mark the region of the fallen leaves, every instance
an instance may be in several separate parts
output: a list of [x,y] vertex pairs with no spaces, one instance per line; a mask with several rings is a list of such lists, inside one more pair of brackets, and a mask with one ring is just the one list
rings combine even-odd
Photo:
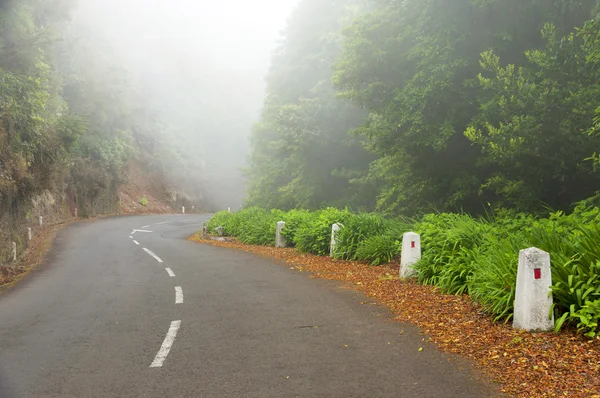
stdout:
[[315,277],[346,282],[369,297],[387,306],[396,316],[395,320],[417,324],[441,350],[465,356],[480,364],[482,369],[502,386],[502,391],[516,397],[600,397],[600,340],[588,340],[567,329],[560,334],[548,333],[529,333],[515,330],[508,324],[493,324],[490,318],[467,296],[454,296],[442,294],[434,287],[420,285],[412,280],[398,280],[398,264],[379,267],[304,254],[292,249],[279,249],[261,246],[248,246],[235,242],[217,242],[194,236],[192,240],[217,246],[244,250],[260,255],[279,259],[299,270],[310,272]]

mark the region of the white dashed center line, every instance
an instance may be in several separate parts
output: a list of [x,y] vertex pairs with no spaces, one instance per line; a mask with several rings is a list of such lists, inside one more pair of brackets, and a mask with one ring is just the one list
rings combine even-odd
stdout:
[[143,248],[144,251],[151,256],[156,259],[159,263],[163,263],[163,260],[160,258],[150,250],[146,248]]
[[175,286],[176,296],[176,304],[182,304],[183,302],[183,292],[181,287],[177,286],[176,288]]
[[149,226],[151,225],[147,225],[140,228],[144,229],[151,227]]
[[175,340],[178,331],[181,325],[181,320],[172,322],[168,332],[162,345],[154,360],[150,366],[152,368],[162,367],[164,362],[166,359]]
[[163,225],[169,223],[167,222],[162,222],[157,224],[155,225]]
[[140,245],[140,243],[138,241],[134,240],[133,241],[136,245]]
[[166,270],[170,277],[174,277],[176,276],[173,271],[169,268],[166,268]]
[[131,240],[132,238],[133,240],[133,236],[129,236]]

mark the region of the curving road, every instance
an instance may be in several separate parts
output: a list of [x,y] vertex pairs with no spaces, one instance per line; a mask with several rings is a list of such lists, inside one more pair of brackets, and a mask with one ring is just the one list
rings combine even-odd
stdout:
[[377,305],[360,305],[367,298],[334,282],[319,280],[254,255],[189,242],[184,239],[199,229],[207,217],[200,215],[168,215],[113,218],[73,224],[61,232],[46,263],[30,274],[23,282],[0,296],[0,397],[420,397],[496,397],[498,387],[475,378],[469,365],[454,357],[448,357],[424,342],[417,329],[391,321],[387,312]]

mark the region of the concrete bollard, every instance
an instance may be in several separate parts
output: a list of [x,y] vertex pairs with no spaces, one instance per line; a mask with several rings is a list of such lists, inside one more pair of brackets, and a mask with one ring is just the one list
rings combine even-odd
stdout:
[[331,239],[330,244],[330,257],[334,259],[335,253],[335,248],[337,244],[337,233],[344,227],[343,224],[336,223],[332,225]]
[[39,226],[42,227],[43,227],[43,217],[41,216],[39,216]]
[[77,219],[78,217],[78,210],[76,207],[74,210],[74,218]]
[[415,275],[412,266],[421,259],[421,252],[420,235],[413,232],[408,232],[403,235],[401,258],[400,273],[400,277],[405,278]]
[[231,207],[228,207],[228,212],[231,212]]
[[17,260],[17,247],[16,242],[12,242],[12,256],[13,262],[16,262]]
[[182,206],[182,214],[185,214],[185,208],[186,207]]
[[514,305],[513,328],[529,331],[550,331],[554,329],[554,317],[551,313],[551,308],[553,301],[551,291],[552,279],[551,275],[550,256],[548,252],[535,248],[531,248],[520,251],[516,287],[516,293]]
[[207,227],[205,226],[204,225],[202,231],[202,235],[204,238],[207,234]]
[[217,232],[219,237],[222,237],[223,235],[223,228],[224,227],[220,226],[215,229]]
[[32,239],[32,229],[30,228],[28,228],[28,240],[31,241]]
[[284,221],[281,221],[277,223],[276,234],[276,248],[285,248],[286,246],[286,242],[285,238],[282,233],[282,230],[285,228],[286,224]]
[[191,207],[192,209],[193,212],[195,210],[195,206],[194,205]]

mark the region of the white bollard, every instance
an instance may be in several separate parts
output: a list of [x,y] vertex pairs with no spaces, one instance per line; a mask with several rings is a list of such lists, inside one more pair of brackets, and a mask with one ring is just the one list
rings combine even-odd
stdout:
[[332,225],[331,239],[330,244],[330,257],[334,259],[335,253],[335,248],[337,244],[337,233],[344,227],[343,224],[336,223]]
[[223,235],[223,228],[224,227],[220,226],[215,229],[217,232],[219,237],[222,237]]
[[228,207],[228,212],[231,212],[231,207]]
[[78,210],[76,207],[74,210],[74,218],[77,219],[78,219]]
[[401,278],[406,278],[414,275],[414,271],[412,266],[421,259],[421,252],[420,235],[413,232],[408,232],[403,235],[401,258],[400,273]]
[[16,262],[17,260],[17,246],[15,242],[12,242],[12,254],[13,262]]
[[31,241],[32,239],[32,229],[30,228],[28,228],[28,240]]
[[42,227],[43,227],[43,217],[41,216],[39,216],[39,226]]
[[182,206],[182,214],[185,214],[185,208],[186,207]]
[[193,204],[192,209],[193,212],[195,210],[195,206]]
[[542,250],[535,248],[530,248],[520,251],[516,287],[516,293],[514,305],[513,327],[516,329],[522,329],[528,331],[550,331],[554,329],[554,315],[549,313],[553,302],[551,291],[552,282],[550,260],[550,254]]
[[277,223],[276,234],[276,248],[285,248],[286,246],[286,242],[285,238],[282,233],[282,230],[285,228],[286,224],[284,221],[281,221]]

